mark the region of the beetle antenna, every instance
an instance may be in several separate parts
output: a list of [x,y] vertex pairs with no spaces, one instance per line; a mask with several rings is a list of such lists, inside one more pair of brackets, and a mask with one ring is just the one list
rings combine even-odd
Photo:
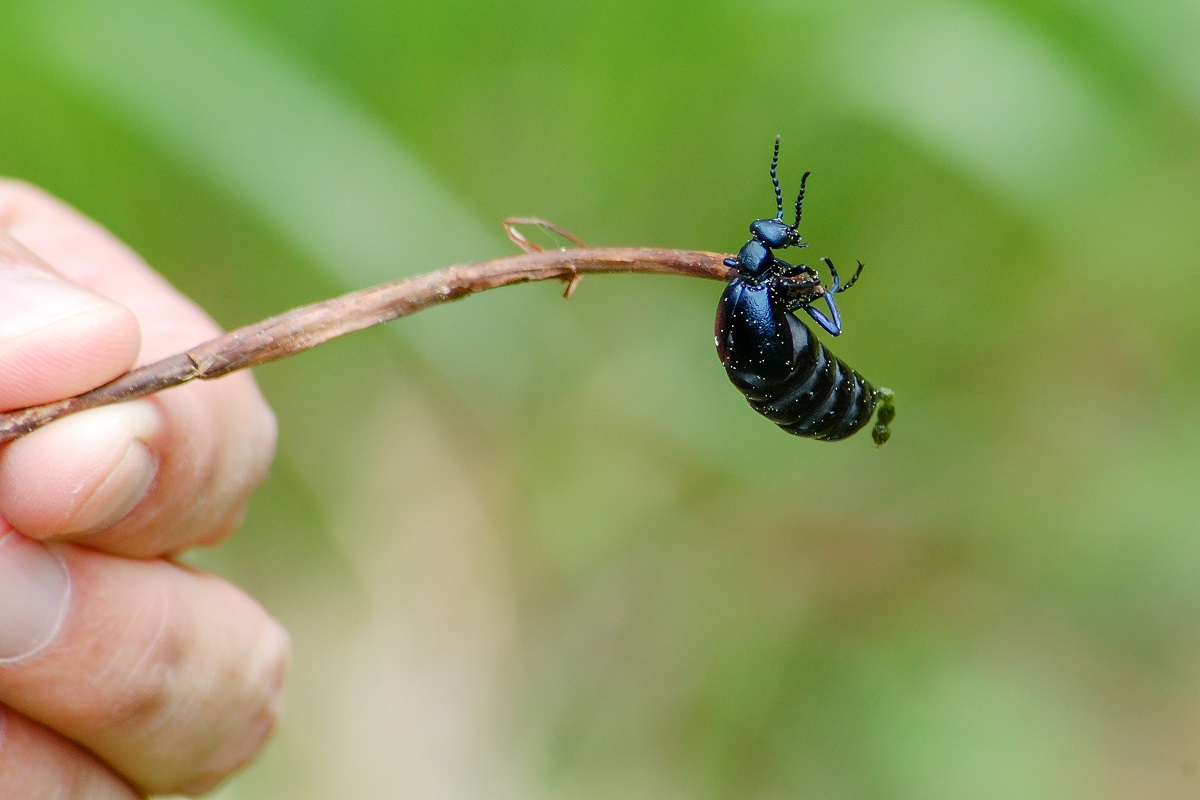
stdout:
[[777,214],[776,219],[782,220],[783,216],[783,203],[781,190],[777,175],[777,168],[780,146],[780,135],[776,135],[774,145],[774,153],[770,170],[770,174],[777,200]]
[[[798,228],[800,223],[802,211],[802,205],[805,193],[805,187],[807,179],[810,175],[812,171],[806,171],[802,177],[800,187],[795,206],[796,211],[794,228]],[[782,212],[780,212],[780,218],[782,218]]]

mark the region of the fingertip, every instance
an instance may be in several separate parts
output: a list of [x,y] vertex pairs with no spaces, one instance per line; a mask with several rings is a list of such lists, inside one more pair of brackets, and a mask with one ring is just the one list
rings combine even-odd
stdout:
[[0,665],[11,665],[34,657],[55,640],[62,627],[70,602],[70,574],[65,562],[56,552],[15,532],[6,531],[0,534]]
[[0,230],[0,408],[13,409],[68,397],[98,386],[128,370],[136,360],[140,346],[140,326],[132,311],[60,276]]
[[130,311],[116,304],[106,303],[15,338],[0,342],[0,408],[8,410],[46,403],[80,394],[108,382],[129,370],[135,362],[140,344],[138,325]]
[[0,457],[0,513],[19,530],[36,539],[85,534],[108,527],[128,514],[148,494],[157,473],[158,462],[150,443],[163,427],[155,402],[146,400],[93,409],[68,417],[14,442]]
[[42,205],[56,201],[47,193],[33,184],[26,181],[8,176],[0,176],[0,226],[10,226],[23,209],[31,204]]

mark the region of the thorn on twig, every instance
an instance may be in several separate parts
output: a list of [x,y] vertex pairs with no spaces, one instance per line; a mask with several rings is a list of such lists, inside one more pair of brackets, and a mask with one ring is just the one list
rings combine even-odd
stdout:
[[[570,242],[576,247],[585,248],[585,243],[572,233],[550,221],[537,217],[508,217],[502,223],[507,236],[515,244],[527,253],[544,252],[545,248],[530,240],[517,229],[516,225],[528,225],[542,228]],[[558,278],[566,284],[562,297],[568,300],[574,293],[582,279],[582,275],[572,265],[567,264],[571,271],[570,275]],[[564,246],[559,250],[567,250]]]

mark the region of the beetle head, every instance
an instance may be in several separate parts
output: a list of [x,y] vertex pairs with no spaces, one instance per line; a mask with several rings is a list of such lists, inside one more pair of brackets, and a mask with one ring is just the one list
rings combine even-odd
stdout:
[[780,219],[758,219],[751,223],[749,229],[754,238],[767,247],[773,249],[781,249],[794,246],[798,246],[801,238],[796,227],[787,224]]

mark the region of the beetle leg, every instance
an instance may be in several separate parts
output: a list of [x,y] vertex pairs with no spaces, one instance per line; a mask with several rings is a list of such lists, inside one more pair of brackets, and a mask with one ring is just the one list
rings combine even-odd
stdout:
[[822,256],[822,261],[829,267],[833,282],[830,293],[837,293],[846,291],[854,285],[860,276],[864,266],[859,260],[857,270],[849,282],[843,286],[840,283],[836,269],[831,259]]
[[817,272],[806,264],[801,264],[793,265],[776,256],[776,261],[780,269],[779,273],[781,277],[790,278],[802,275],[808,275],[817,278]]
[[[784,308],[789,312],[794,312],[803,308],[811,315],[810,305],[824,294],[818,278],[814,276],[806,279],[798,280],[783,278],[777,278],[775,284],[783,302]],[[817,322],[827,329],[826,325],[818,320]]]
[[811,301],[802,305],[803,310],[819,325],[832,336],[838,336],[842,331],[842,325],[839,311],[834,298],[835,290],[826,290],[822,295],[830,311],[829,317],[811,305]]
[[839,336],[842,330],[842,323],[834,295],[847,289],[857,280],[862,269],[862,265],[859,261],[859,267],[851,281],[847,285],[842,286],[836,268],[831,259],[822,257],[822,261],[829,267],[832,281],[832,285],[824,290],[820,296],[824,298],[829,311],[828,315],[813,307],[812,303],[818,298],[812,298],[796,307],[801,308],[822,328],[833,336]]
[[812,291],[821,285],[819,278],[814,275],[798,280],[799,276],[783,277],[776,278],[776,285],[782,289],[785,296],[789,298],[802,296],[806,303],[816,298],[821,293]]

